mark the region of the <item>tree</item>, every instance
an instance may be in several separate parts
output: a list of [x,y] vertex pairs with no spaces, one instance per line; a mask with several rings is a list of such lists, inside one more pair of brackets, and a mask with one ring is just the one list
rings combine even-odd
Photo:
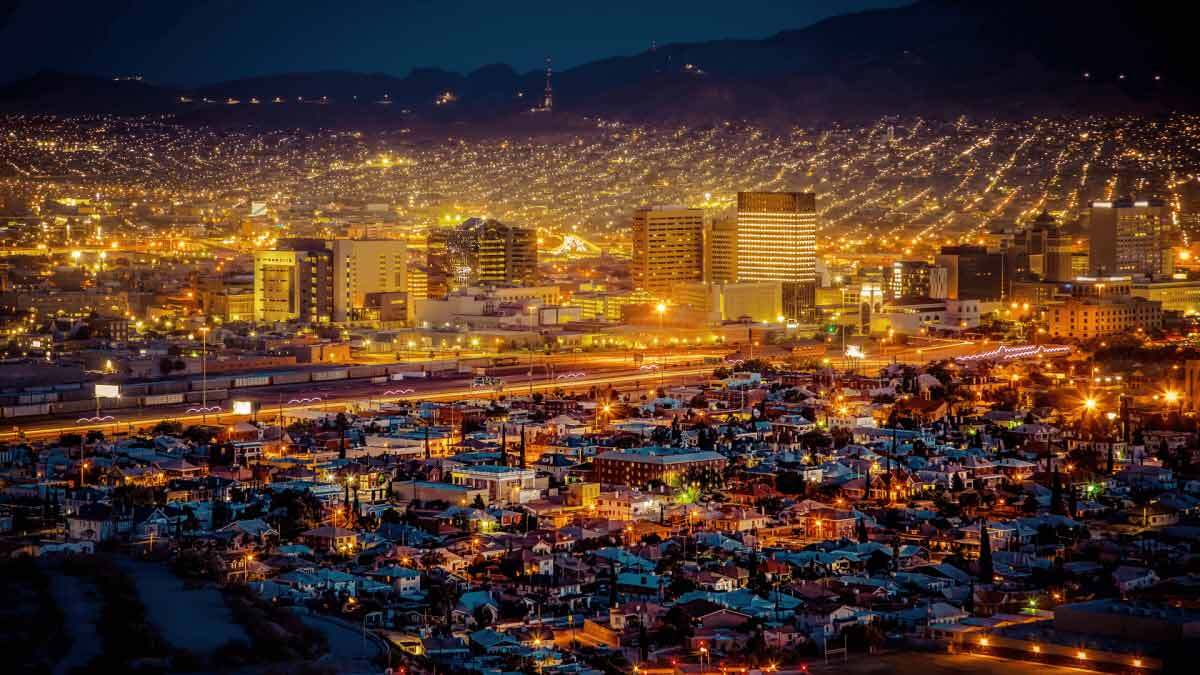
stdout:
[[687,638],[694,634],[691,617],[678,605],[671,608],[663,617],[655,642],[660,645],[676,645],[683,644]]
[[963,480],[960,474],[954,473],[951,480],[951,492],[960,492],[965,489],[965,485]]
[[440,550],[432,549],[424,553],[420,558],[420,563],[424,569],[429,569],[436,567],[444,562],[445,558],[444,554]]
[[696,590],[696,584],[691,580],[685,577],[678,575],[673,575],[671,581],[668,586],[668,595],[673,598],[677,598],[682,595]]
[[211,518],[214,530],[218,529],[229,523],[233,517],[233,512],[229,505],[224,500],[218,500],[213,503]]
[[859,518],[856,522],[856,535],[859,543],[867,543],[869,540],[869,533],[864,518]]
[[1051,497],[1050,512],[1055,515],[1066,515],[1066,505],[1064,500],[1062,480],[1056,465],[1052,472],[1052,483],[1051,487],[1052,493]]
[[479,510],[486,510],[486,505],[481,495],[477,494],[472,504],[472,507]]
[[161,421],[152,428],[151,433],[156,436],[167,435],[178,435],[182,433],[183,427],[181,423],[174,421]]
[[349,426],[348,419],[344,412],[339,412],[335,419],[335,423],[339,436],[339,459],[346,459],[346,432]]
[[494,617],[492,612],[488,610],[487,605],[479,605],[473,612],[473,617],[477,625],[483,628],[485,628],[491,625]]
[[321,520],[323,507],[320,501],[310,493],[293,490],[285,490],[273,496],[271,502],[272,510],[283,510],[284,514],[281,519],[277,528],[284,539],[292,539],[302,532],[316,526]]
[[853,440],[853,436],[850,430],[840,427],[836,427],[830,432],[834,448],[837,449],[841,449],[847,445]]
[[978,572],[980,580],[986,583],[992,583],[994,579],[994,569],[989,531],[986,520],[980,520],[980,553],[978,561]]

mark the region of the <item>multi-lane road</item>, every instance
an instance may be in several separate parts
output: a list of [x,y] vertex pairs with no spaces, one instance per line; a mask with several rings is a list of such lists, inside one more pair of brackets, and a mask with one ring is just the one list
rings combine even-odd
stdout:
[[[473,386],[472,378],[460,376],[442,379],[416,379],[374,384],[359,380],[238,390],[235,399],[255,402],[257,420],[268,421],[312,411],[335,412],[400,401],[447,401],[504,396],[517,396],[557,390],[572,392],[611,388],[615,390],[650,389],[662,384],[698,383],[711,374],[714,366],[695,358],[661,367],[654,363],[641,366],[590,364],[550,376],[538,373],[506,377],[501,388]],[[43,418],[0,431],[0,440],[45,438],[97,429],[107,433],[128,432],[165,422],[225,424],[249,419],[250,415],[231,413],[228,403],[221,413],[190,413],[187,405],[112,411],[114,419],[98,423],[78,422],[73,418]]]
[[[230,400],[253,401],[257,420],[269,421],[316,409],[331,412],[365,408],[384,403],[404,401],[443,401],[523,395],[558,390],[577,392],[611,387],[618,390],[650,389],[662,384],[701,383],[718,364],[704,363],[706,357],[716,356],[721,352],[681,351],[648,356],[641,364],[632,364],[629,353],[569,355],[552,360],[537,359],[528,370],[517,367],[518,374],[505,376],[502,387],[475,387],[469,375],[379,383],[357,380],[317,382],[236,390]],[[250,415],[232,413],[228,400],[219,412],[197,413],[195,404],[105,411],[113,416],[101,422],[82,421],[75,415],[33,419],[0,429],[0,441],[52,437],[63,434],[98,429],[107,433],[127,433],[166,421],[189,423],[229,423],[248,419]],[[834,356],[835,366],[866,372],[894,363],[921,363],[944,358],[954,358],[979,351],[981,344],[967,340],[925,338],[917,345],[889,347],[859,359]]]

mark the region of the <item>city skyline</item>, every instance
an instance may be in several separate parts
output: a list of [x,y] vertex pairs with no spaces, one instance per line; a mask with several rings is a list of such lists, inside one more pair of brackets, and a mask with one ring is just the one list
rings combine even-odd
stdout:
[[[706,2],[597,6],[544,3],[133,2],[6,6],[7,73],[48,62],[122,70],[98,76],[44,71],[0,85],[0,594],[0,672],[360,675],[827,675],[854,673],[1184,675],[1200,622],[1200,105],[1187,25],[1131,0],[918,0],[911,4]],[[502,56],[522,66],[380,74],[422,56],[462,63]],[[233,70],[277,74],[212,85],[163,84]],[[333,62],[364,72],[277,73]]]

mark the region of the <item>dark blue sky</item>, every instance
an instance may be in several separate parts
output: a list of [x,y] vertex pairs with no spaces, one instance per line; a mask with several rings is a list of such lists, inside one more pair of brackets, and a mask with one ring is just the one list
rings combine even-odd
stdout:
[[139,74],[158,82],[191,85],[241,77],[288,72],[342,69],[403,75],[415,66],[437,66],[464,72],[485,64],[503,62],[523,71],[538,67],[546,55],[552,56],[558,69],[600,58],[643,51],[654,39],[661,43],[725,38],[761,38],[785,29],[802,27],[828,16],[869,8],[909,4],[910,0],[611,0],[600,2],[528,0],[495,1],[467,0],[341,0],[334,2],[293,0],[0,0],[0,42],[5,48],[0,63],[0,81],[8,81],[46,68],[101,74]]

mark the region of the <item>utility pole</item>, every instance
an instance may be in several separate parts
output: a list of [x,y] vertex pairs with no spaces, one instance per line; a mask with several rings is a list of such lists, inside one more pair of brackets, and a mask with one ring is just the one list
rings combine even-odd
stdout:
[[520,468],[525,469],[527,468],[526,441],[526,435],[525,426],[523,423],[521,429],[520,451],[519,458]]
[[209,330],[208,326],[202,326],[200,329],[202,340],[201,359],[202,363],[202,400],[201,404],[202,412],[202,424],[206,424],[206,419],[208,410],[207,405],[207,376],[206,371],[207,339],[207,335]]

